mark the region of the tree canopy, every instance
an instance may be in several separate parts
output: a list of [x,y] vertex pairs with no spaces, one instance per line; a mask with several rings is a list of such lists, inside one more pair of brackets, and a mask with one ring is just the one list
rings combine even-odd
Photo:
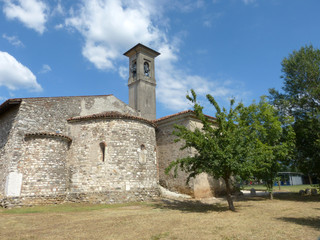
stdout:
[[248,136],[251,136],[251,144],[252,148],[250,157],[255,166],[252,169],[252,175],[256,178],[262,180],[266,186],[270,194],[270,199],[273,199],[273,185],[282,166],[288,163],[292,157],[295,144],[295,135],[292,126],[292,118],[288,117],[284,117],[280,118],[276,109],[266,101],[265,97],[262,97],[258,104],[254,103],[242,110],[240,124],[245,126],[242,127]]
[[296,148],[295,163],[298,168],[305,173],[318,176],[320,179],[320,103],[320,50],[315,48],[311,45],[307,46],[301,47],[299,51],[294,51],[282,61],[282,71],[283,75],[281,77],[284,81],[284,85],[281,92],[274,89],[269,89],[271,102],[281,112],[282,116],[287,116],[289,115],[294,117],[294,122],[293,126],[296,134]]
[[185,143],[182,149],[189,148],[194,148],[197,153],[193,156],[189,156],[172,162],[166,170],[167,173],[174,167],[176,173],[179,167],[190,174],[188,179],[204,172],[216,179],[222,178],[226,184],[227,199],[230,210],[235,210],[231,196],[231,189],[230,187],[232,176],[238,176],[245,179],[254,174],[265,177],[266,168],[270,168],[270,174],[267,179],[273,178],[278,168],[272,166],[277,165],[277,159],[287,156],[289,145],[282,142],[283,133],[281,124],[276,116],[274,109],[264,100],[258,105],[252,105],[246,108],[241,103],[234,107],[235,101],[231,99],[230,110],[221,109],[213,97],[208,94],[207,98],[214,107],[216,111],[215,115],[216,121],[209,120],[203,113],[203,107],[198,104],[196,93],[191,89],[191,96],[187,96],[188,100],[192,102],[196,117],[201,121],[202,125],[201,129],[190,130],[184,126],[176,126],[174,133],[177,137],[177,141],[183,140]]

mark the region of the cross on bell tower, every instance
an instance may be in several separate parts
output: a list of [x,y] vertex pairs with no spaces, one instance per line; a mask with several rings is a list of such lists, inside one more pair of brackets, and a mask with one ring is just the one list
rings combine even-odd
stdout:
[[139,111],[140,111],[142,117],[151,120],[156,120],[156,94],[155,89],[156,87],[154,58],[161,54],[139,43],[124,54],[125,56],[129,57],[129,77],[128,81],[129,93],[129,106]]

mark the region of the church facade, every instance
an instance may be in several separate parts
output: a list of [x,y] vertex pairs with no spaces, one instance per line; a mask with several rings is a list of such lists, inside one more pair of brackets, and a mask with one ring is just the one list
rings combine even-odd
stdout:
[[186,173],[180,173],[178,178],[174,179],[172,175],[165,175],[164,170],[172,160],[194,153],[190,150],[180,151],[178,143],[174,143],[172,133],[174,123],[183,124],[192,128],[197,127],[199,123],[195,118],[192,111],[186,111],[156,120],[155,68],[154,61],[159,53],[139,43],[123,55],[129,57],[129,105],[126,104],[112,95],[92,96],[58,97],[30,98],[9,99],[0,106],[0,205],[4,207],[19,205],[27,205],[68,202],[114,203],[118,202],[141,201],[151,199],[159,195],[159,184],[171,190],[199,197],[213,196],[223,190],[223,183],[211,179],[206,175],[201,175],[186,186]]

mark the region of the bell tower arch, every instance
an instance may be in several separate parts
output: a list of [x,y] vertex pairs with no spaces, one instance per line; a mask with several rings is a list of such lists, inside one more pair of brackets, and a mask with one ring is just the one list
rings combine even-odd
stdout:
[[129,93],[129,106],[139,111],[140,111],[142,117],[151,120],[156,120],[156,88],[155,71],[154,58],[161,54],[139,43],[124,54],[125,56],[129,57],[129,77],[128,81]]

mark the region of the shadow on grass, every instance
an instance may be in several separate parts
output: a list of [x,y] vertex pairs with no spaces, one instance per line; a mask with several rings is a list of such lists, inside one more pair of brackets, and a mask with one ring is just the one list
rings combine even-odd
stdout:
[[[192,200],[179,200],[167,199],[163,199],[152,204],[153,208],[163,209],[178,210],[184,212],[204,212],[202,213],[211,212],[221,212],[229,210],[226,202],[222,204],[220,203],[204,203],[200,201]],[[292,201],[301,202],[320,202],[320,195],[314,196],[301,196],[297,193],[274,193],[274,200]],[[264,196],[239,196],[234,198],[234,202],[248,202],[248,205],[242,205],[242,207],[249,207],[251,206],[249,202],[255,202],[270,201],[268,194]],[[316,208],[316,210],[320,210],[320,208]],[[236,210],[237,212],[237,206],[235,206]],[[320,226],[319,222],[318,223]]]
[[240,196],[235,198],[235,202],[253,201],[264,201],[269,199],[269,197],[267,196]]
[[305,218],[295,218],[287,217],[283,217],[281,218],[277,218],[277,219],[282,221],[289,222],[305,226],[308,226],[314,228],[318,230],[320,230],[320,218],[311,218],[313,217]]
[[274,199],[281,200],[291,201],[304,202],[320,202],[320,196],[319,194],[315,196],[301,196],[297,193],[277,193],[279,194],[274,194]]
[[161,201],[153,204],[155,208],[163,209],[178,210],[184,212],[198,212],[202,213],[211,212],[219,212],[228,211],[228,209],[227,205],[223,204],[223,205],[218,203],[210,204],[203,203],[199,201],[186,201],[174,200],[162,199]]
[[[320,194],[319,194],[315,196],[301,196],[297,193],[285,192],[276,193],[278,192],[274,193],[274,199],[277,200],[293,201],[302,202],[320,202]],[[241,196],[236,198],[236,201],[241,201],[239,202],[246,201],[262,201],[269,200],[269,196],[268,195],[262,196],[250,196],[246,195],[248,196]]]

